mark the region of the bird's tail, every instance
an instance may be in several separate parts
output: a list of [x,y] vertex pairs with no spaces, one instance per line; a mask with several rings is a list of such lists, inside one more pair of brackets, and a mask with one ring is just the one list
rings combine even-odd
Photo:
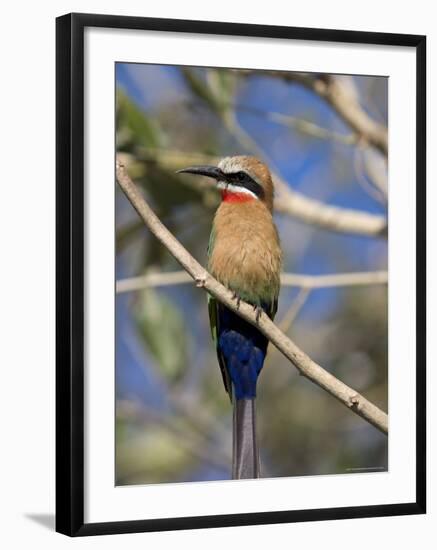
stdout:
[[259,478],[260,474],[259,461],[259,457],[256,434],[255,398],[250,398],[236,399],[234,396],[233,403],[233,456],[232,479],[248,479]]

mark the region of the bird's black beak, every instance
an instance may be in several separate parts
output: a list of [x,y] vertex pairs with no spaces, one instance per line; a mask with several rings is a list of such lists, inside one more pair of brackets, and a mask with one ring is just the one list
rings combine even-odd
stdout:
[[218,167],[214,166],[204,165],[199,166],[193,166],[182,169],[177,171],[176,173],[187,173],[204,176],[213,178],[217,180],[224,179],[224,173]]

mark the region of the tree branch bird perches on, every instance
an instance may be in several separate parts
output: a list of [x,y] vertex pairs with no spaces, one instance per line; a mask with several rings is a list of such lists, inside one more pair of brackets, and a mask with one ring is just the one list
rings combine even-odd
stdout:
[[[208,248],[208,269],[214,277],[233,292],[238,306],[242,299],[252,305],[257,314],[257,321],[263,311],[273,320],[277,311],[282,257],[277,230],[272,217],[273,201],[273,181],[268,167],[253,156],[237,156],[222,159],[217,166],[193,166],[178,171],[213,178],[221,192],[222,201],[215,215]],[[233,405],[233,458],[232,475],[233,479],[260,477],[259,457],[256,433],[256,417],[255,404],[257,380],[263,366],[269,341],[257,328],[243,319],[213,297],[209,295],[208,304],[211,328],[225,387]]]

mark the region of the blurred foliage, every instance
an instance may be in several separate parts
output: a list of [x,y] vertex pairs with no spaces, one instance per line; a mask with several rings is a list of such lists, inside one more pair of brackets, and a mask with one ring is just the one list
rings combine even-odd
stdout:
[[134,321],[139,330],[139,335],[142,341],[160,367],[165,377],[170,380],[177,380],[183,372],[188,360],[188,355],[187,351],[189,334],[187,334],[185,320],[182,311],[174,307],[173,302],[166,296],[158,293],[152,289],[146,289],[140,293],[140,299],[136,302],[134,310]]
[[[344,124],[320,99],[292,84],[266,78],[253,78],[249,87],[247,75],[228,70],[135,66],[135,87],[125,83],[118,68],[116,113],[117,147],[132,175],[163,222],[203,265],[213,216],[219,200],[216,190],[185,176],[175,176],[176,169],[224,156],[251,152],[229,120],[236,121],[304,192],[321,200],[335,198],[342,204],[359,208],[378,208],[358,184],[354,172],[355,147],[349,137],[342,143],[308,134],[309,121],[346,136]],[[231,448],[231,407],[223,386],[210,336],[205,294],[190,285],[151,288],[117,297],[117,361],[116,484],[128,484],[223,479],[229,479]],[[258,424],[263,477],[346,473],[355,468],[387,468],[387,438],[303,377],[275,350],[271,349],[259,381]],[[288,333],[308,354],[335,375],[386,410],[387,403],[387,288],[373,287],[314,290]],[[284,270],[314,273],[380,269],[387,267],[387,245],[376,240],[331,234],[285,217],[277,219],[285,257]],[[117,188],[116,211],[117,278],[180,269],[170,255],[146,230]],[[386,79],[361,77],[350,81],[367,111],[385,118],[387,97]],[[282,290],[277,320],[281,320],[297,293],[288,288]],[[294,116],[293,124],[281,125],[273,123],[268,110]],[[143,101],[132,92],[139,87],[144,96],[155,94],[151,100]]]
[[117,150],[135,150],[142,147],[159,147],[161,134],[154,119],[145,116],[142,112],[122,91],[118,91],[116,101],[116,121],[117,129],[116,140]]

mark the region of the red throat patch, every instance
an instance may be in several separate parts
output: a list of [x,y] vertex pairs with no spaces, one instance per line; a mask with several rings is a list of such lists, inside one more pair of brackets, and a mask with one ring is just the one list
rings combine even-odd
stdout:
[[226,190],[222,190],[221,193],[223,202],[234,203],[242,203],[251,201],[256,200],[254,197],[246,193],[233,192]]

